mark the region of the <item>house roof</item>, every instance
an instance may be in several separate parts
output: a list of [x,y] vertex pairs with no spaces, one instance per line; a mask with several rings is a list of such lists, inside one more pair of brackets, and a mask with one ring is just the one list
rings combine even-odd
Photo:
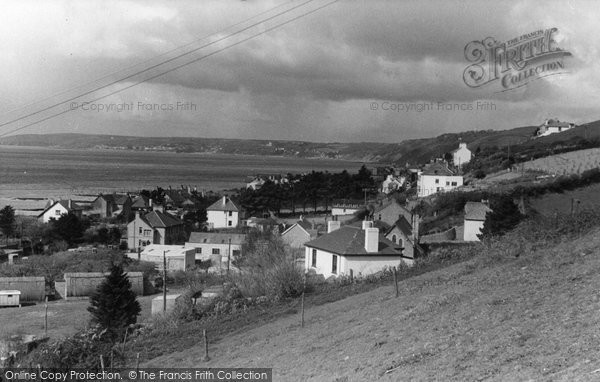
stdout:
[[312,224],[307,221],[303,220],[299,220],[298,222],[292,225],[288,228],[280,235],[284,235],[295,227],[298,226],[304,230],[311,238],[315,238],[317,237],[319,233],[318,229],[314,229],[312,228]]
[[141,254],[144,255],[162,256],[169,257],[184,256],[192,249],[179,245],[170,245],[150,244],[144,248]]
[[330,233],[313,240],[305,244],[306,247],[310,247],[341,255],[351,256],[354,255],[379,256],[401,256],[402,252],[400,248],[382,235],[378,235],[378,252],[370,253],[365,250],[365,231],[358,227],[344,226]]
[[168,214],[158,211],[152,211],[143,216],[143,220],[149,225],[154,228],[166,228],[185,224],[182,221]]
[[422,175],[430,175],[451,176],[455,174],[445,165],[441,163],[437,162],[436,162],[426,166],[422,173]]
[[391,206],[396,205],[400,207],[401,208],[406,210],[406,208],[400,204],[397,200],[393,199],[383,203],[383,204],[375,208],[373,214],[376,214],[386,209]]
[[77,210],[83,210],[83,207],[80,206],[76,203],[71,201],[71,208],[69,208],[69,200],[60,200],[51,204],[42,211],[38,216],[39,218],[43,215],[49,210],[58,204],[59,204],[68,212],[74,211]]
[[233,203],[229,197],[222,197],[217,201],[207,208],[207,210],[220,211],[239,211],[238,207]]
[[139,195],[134,201],[132,205],[133,208],[145,208],[149,207],[149,198],[143,195]]
[[410,237],[412,234],[412,227],[410,223],[408,222],[404,216],[401,216],[394,224],[386,233],[386,236],[396,227],[407,236]]
[[470,201],[465,204],[464,210],[465,214],[465,220],[470,220],[485,221],[487,212],[491,212],[491,209],[485,204],[481,202],[472,202]]
[[564,122],[562,122],[557,119],[549,119],[543,124],[549,127],[569,127],[570,125],[570,123]]
[[188,243],[195,243],[218,244],[228,244],[231,238],[231,244],[240,245],[244,243],[246,239],[246,234],[226,233],[220,233],[198,232],[192,232],[189,239]]

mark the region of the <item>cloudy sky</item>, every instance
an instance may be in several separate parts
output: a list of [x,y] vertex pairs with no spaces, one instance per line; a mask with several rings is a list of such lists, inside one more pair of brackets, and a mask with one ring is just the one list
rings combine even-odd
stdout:
[[[332,0],[310,0],[94,1],[16,1],[3,1],[0,14],[0,84],[0,134],[68,132],[156,136],[178,136],[335,141],[369,141],[392,142],[466,130],[501,129],[540,124],[545,118],[556,117],[562,120],[583,123],[600,119],[600,29],[598,5],[592,1],[453,1],[341,0],[327,6]],[[499,80],[475,89],[464,84],[463,72],[470,63],[465,57],[465,45],[491,37],[502,43],[532,32],[555,27],[554,44],[573,55],[564,59],[564,73],[532,81],[519,88],[503,92]],[[477,110],[477,104],[493,103],[494,108]],[[81,102],[91,102],[82,109]]]

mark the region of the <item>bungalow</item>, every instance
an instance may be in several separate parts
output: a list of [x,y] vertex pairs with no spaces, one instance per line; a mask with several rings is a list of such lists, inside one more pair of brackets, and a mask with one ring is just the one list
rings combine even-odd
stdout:
[[131,250],[139,250],[146,246],[153,244],[158,244],[167,245],[176,243],[181,238],[184,233],[184,223],[180,220],[168,214],[158,211],[154,211],[141,215],[137,211],[134,218],[127,226],[128,248]]
[[332,208],[331,213],[335,220],[336,219],[341,216],[351,216],[355,214],[364,209],[364,201],[340,200],[342,201],[334,201],[332,204]]
[[107,218],[115,216],[122,216],[127,219],[131,211],[132,201],[129,195],[111,194],[100,194],[91,204],[91,208],[87,214],[91,216],[96,216],[100,218]]
[[143,251],[139,254],[131,253],[127,256],[154,263],[157,269],[161,272],[164,268],[164,263],[166,259],[166,267],[167,271],[175,271],[182,270],[184,271],[195,266],[195,256],[193,248],[187,248],[183,246],[175,245],[164,245],[152,244],[145,247]]
[[410,211],[396,200],[392,199],[382,203],[381,205],[376,207],[372,215],[372,219],[375,221],[380,221],[385,223],[389,226],[393,225],[400,217],[405,217],[407,221],[412,221],[412,215]]
[[541,137],[556,133],[560,133],[571,129],[577,126],[572,123],[562,122],[557,119],[548,119],[540,126],[536,129],[535,134],[536,137]]
[[67,214],[72,213],[79,218],[81,218],[83,208],[72,201],[71,199],[67,200],[63,200],[55,201],[50,199],[49,203],[42,213],[37,216],[38,220],[43,223],[48,223],[52,219],[58,219],[62,216]]
[[470,162],[472,155],[471,151],[467,147],[466,143],[461,142],[458,149],[456,149],[451,152],[454,166],[458,167],[458,168],[462,167],[466,163]]
[[425,197],[436,193],[449,191],[457,188],[463,185],[463,176],[455,175],[444,163],[436,162],[427,166],[423,171],[418,174],[417,185],[417,193],[418,197]]
[[223,196],[221,199],[214,203],[206,209],[207,213],[207,223],[210,229],[225,228],[234,228],[238,226],[240,217],[240,210],[232,200],[228,196]]
[[246,234],[228,233],[200,232],[192,232],[189,237],[189,241],[185,243],[185,247],[194,249],[195,257],[195,261],[205,261],[211,259],[215,263],[214,266],[223,268],[220,265],[240,256],[242,252],[242,247],[246,240]]
[[318,238],[318,230],[314,228],[314,223],[311,223],[301,218],[299,221],[292,225],[281,234],[281,239],[287,244],[291,247],[296,248],[301,248],[309,241]]
[[371,221],[364,221],[362,227],[346,226],[339,228],[340,222],[331,220],[328,224],[328,233],[305,244],[305,271],[313,271],[327,278],[333,276],[348,275],[352,270],[355,275],[367,275],[380,271],[385,267],[391,267],[398,266],[402,263],[412,265],[414,259],[403,256],[401,248],[380,234],[378,228],[373,228]]
[[137,211],[142,213],[145,212],[150,212],[153,208],[153,200],[143,195],[139,195],[138,197],[133,200],[131,207],[132,211]]
[[484,202],[467,202],[464,207],[464,234],[463,241],[480,241],[478,235],[480,235],[485,222],[487,213],[492,211],[487,204]]

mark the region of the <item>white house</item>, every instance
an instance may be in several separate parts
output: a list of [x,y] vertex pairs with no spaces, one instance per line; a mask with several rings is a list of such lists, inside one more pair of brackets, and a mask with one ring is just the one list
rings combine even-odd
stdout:
[[210,229],[225,228],[234,228],[239,225],[240,217],[240,209],[226,196],[224,196],[207,208],[207,223]]
[[228,233],[202,232],[192,232],[189,237],[189,241],[185,243],[185,248],[193,248],[196,260],[200,261],[213,260],[213,267],[226,267],[227,262],[240,256],[242,252],[242,247],[246,239],[246,234]]
[[181,237],[184,233],[184,222],[178,219],[169,214],[164,213],[160,211],[153,211],[141,214],[136,210],[135,217],[127,226],[127,232],[128,248],[131,250],[142,249],[146,246],[153,244],[161,244],[165,245],[173,244],[181,239]]
[[429,165],[422,171],[418,174],[417,185],[417,193],[418,197],[425,197],[440,192],[444,192],[452,190],[463,185],[463,177],[459,175],[455,175],[446,165],[439,162],[436,162]]
[[70,200],[62,200],[56,201],[50,200],[49,204],[42,213],[38,215],[37,219],[43,223],[47,223],[53,218],[57,220],[62,216],[73,212],[76,216],[81,217],[82,213],[82,208],[75,203]]
[[381,190],[383,194],[388,194],[397,190],[401,188],[404,184],[407,178],[403,177],[396,177],[392,174],[388,174],[386,179],[382,182],[382,186]]
[[346,226],[339,228],[340,221],[329,221],[328,226],[328,233],[305,244],[305,271],[313,271],[327,278],[333,276],[349,275],[352,269],[353,275],[366,275],[378,272],[384,268],[398,266],[402,263],[412,265],[414,259],[402,256],[402,249],[379,233],[379,229],[372,227],[372,222],[364,221],[362,227]]
[[481,229],[483,228],[487,213],[492,211],[487,204],[482,202],[466,202],[464,209],[464,228],[463,241],[480,241],[477,235],[481,234]]
[[459,142],[459,147],[453,151],[452,150],[453,164],[456,166],[460,168],[461,167],[465,164],[471,161],[472,153],[467,147],[467,144],[462,142],[460,144]]
[[145,247],[143,251],[139,255],[135,253],[129,253],[128,257],[154,263],[159,271],[163,271],[165,259],[167,271],[185,270],[195,266],[195,256],[194,249],[178,245],[166,245],[152,244]]
[[535,133],[536,137],[541,137],[556,133],[560,133],[571,129],[577,126],[572,123],[562,122],[557,119],[547,119],[543,124],[539,126]]

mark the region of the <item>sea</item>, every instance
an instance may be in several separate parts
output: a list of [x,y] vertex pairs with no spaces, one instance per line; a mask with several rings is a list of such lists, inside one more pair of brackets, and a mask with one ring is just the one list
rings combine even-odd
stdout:
[[94,199],[99,193],[134,192],[142,189],[190,187],[202,191],[219,191],[243,187],[248,176],[259,174],[295,174],[314,171],[340,172],[344,169],[352,173],[356,172],[363,163],[331,159],[314,159],[286,157],[196,153],[183,153],[148,151],[63,149],[40,147],[28,147],[0,145],[0,208],[11,204],[20,215],[37,215],[42,211],[49,199],[71,199],[75,201],[88,202]]

